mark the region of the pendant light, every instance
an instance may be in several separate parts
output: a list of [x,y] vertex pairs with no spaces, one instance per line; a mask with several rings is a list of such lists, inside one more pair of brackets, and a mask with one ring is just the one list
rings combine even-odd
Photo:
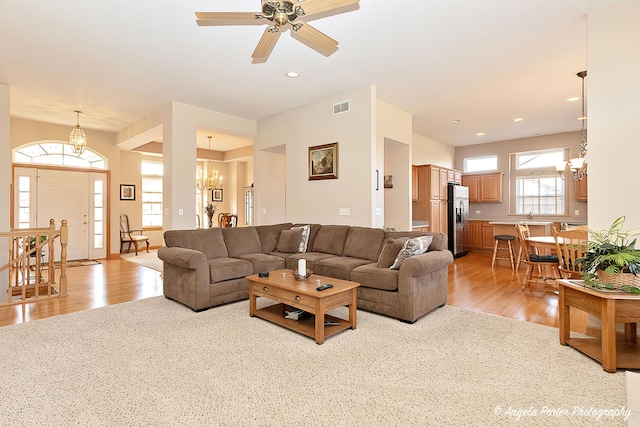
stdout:
[[207,172],[205,177],[201,170],[200,177],[197,182],[197,187],[201,190],[207,189],[208,190],[218,189],[222,187],[222,181],[223,177],[219,175],[218,170],[210,170],[211,154],[211,140],[212,136],[208,136],[209,142],[208,149],[209,159],[207,162]]
[[567,168],[572,173],[574,180],[578,181],[583,179],[586,175],[587,169],[587,135],[586,122],[587,118],[586,111],[585,88],[585,82],[584,80],[587,75],[587,71],[582,71],[577,73],[577,76],[582,79],[582,90],[581,99],[582,105],[581,116],[577,119],[581,121],[581,140],[577,148],[577,152],[578,156],[560,164],[556,168],[561,177],[564,179],[564,174]]
[[87,144],[86,136],[83,130],[80,126],[79,121],[79,116],[82,112],[77,110],[75,112],[77,115],[77,123],[75,127],[72,131],[70,135],[69,140],[73,152],[79,155],[85,151]]

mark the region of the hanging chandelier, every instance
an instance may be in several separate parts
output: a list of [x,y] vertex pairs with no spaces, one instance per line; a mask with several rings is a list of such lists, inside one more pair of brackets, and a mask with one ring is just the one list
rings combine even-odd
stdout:
[[587,75],[587,71],[582,71],[577,73],[577,76],[582,79],[582,90],[581,99],[582,105],[581,116],[577,119],[581,121],[581,140],[577,148],[577,157],[571,158],[568,162],[563,162],[556,167],[559,174],[564,180],[564,174],[568,169],[571,173],[576,181],[582,180],[586,176],[587,168],[587,134],[586,125],[587,117],[585,109],[585,83],[584,79]]
[[74,111],[77,115],[77,123],[75,127],[72,131],[70,135],[69,140],[73,152],[79,155],[85,151],[87,144],[86,136],[83,130],[80,126],[79,121],[79,116],[81,113],[81,111],[76,110]]
[[210,166],[211,158],[211,140],[212,136],[208,136],[209,141],[208,146],[209,160],[207,160],[207,172],[204,176],[202,169],[200,172],[200,176],[197,180],[197,187],[201,190],[209,190],[218,189],[222,188],[222,183],[223,177],[219,174],[217,170],[211,170]]

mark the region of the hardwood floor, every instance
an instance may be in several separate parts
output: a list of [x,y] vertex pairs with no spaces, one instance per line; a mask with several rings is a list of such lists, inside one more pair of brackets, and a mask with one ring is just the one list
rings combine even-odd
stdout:
[[[448,304],[472,310],[485,312],[530,322],[557,327],[557,298],[552,289],[533,285],[530,290],[522,291],[521,285],[525,270],[515,271],[505,264],[499,264],[491,270],[491,255],[486,253],[471,253],[464,257],[457,258],[449,268],[449,293]],[[21,305],[0,307],[0,327],[98,307],[162,295],[162,280],[159,272],[122,259],[100,260],[100,265],[74,267],[67,270],[68,280],[68,297]],[[587,315],[582,313],[572,313],[572,331],[585,332],[587,321]]]

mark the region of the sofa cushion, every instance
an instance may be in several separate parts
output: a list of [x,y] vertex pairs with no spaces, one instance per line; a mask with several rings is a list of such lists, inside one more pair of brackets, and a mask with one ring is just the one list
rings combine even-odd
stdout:
[[252,253],[250,254],[245,254],[237,255],[237,258],[251,262],[253,266],[253,274],[263,271],[270,271],[279,269],[283,269],[285,266],[285,262],[284,258],[277,256],[267,254],[259,253]]
[[371,228],[351,226],[348,232],[344,248],[343,255],[349,257],[362,259],[372,261],[377,261],[384,241],[384,230],[380,228]]
[[203,253],[207,259],[218,258],[224,258],[229,255],[226,248],[221,230],[217,228],[212,229],[184,230],[169,230],[164,232],[164,239],[167,247],[178,247],[197,250]]
[[395,238],[406,237],[413,238],[423,236],[432,236],[433,240],[429,247],[428,251],[441,250],[446,250],[448,243],[448,238],[446,234],[437,232],[411,231],[385,231],[385,238]]
[[313,248],[313,252],[318,252],[342,256],[347,235],[350,227],[345,225],[329,225],[325,226],[322,226],[315,237]]
[[255,226],[260,242],[261,248],[261,252],[266,253],[272,252],[276,250],[279,240],[281,230],[287,230],[292,227],[292,223],[284,223],[280,224],[268,225]]
[[291,255],[286,258],[285,268],[296,271],[298,268],[298,262],[301,258],[306,260],[306,269],[315,272],[314,268],[316,262],[327,258],[335,257],[337,256],[325,253],[315,252],[308,252],[306,253],[296,253]]
[[362,287],[371,288],[388,291],[396,291],[398,287],[398,281],[399,271],[377,266],[379,263],[369,263],[355,268],[351,273],[350,280],[360,283]]
[[278,242],[277,248],[276,248],[278,252],[292,253],[299,252],[305,252],[301,250],[301,245],[304,249],[303,234],[303,229],[300,227],[294,227],[289,230],[280,230],[280,236]]
[[259,237],[255,227],[243,227],[239,228],[221,228],[229,257],[234,257],[241,254],[252,253],[258,253],[262,252]]
[[344,257],[346,256],[339,257],[335,256],[316,261],[313,269],[314,273],[339,279],[350,280],[351,272],[357,267],[369,263],[370,261],[358,258]]
[[407,237],[403,237],[395,239],[391,238],[387,239],[378,259],[378,266],[384,268],[389,268],[394,262],[398,254],[403,247],[405,243],[409,238]]
[[251,262],[244,260],[233,258],[216,258],[212,259],[208,259],[208,263],[210,272],[210,282],[212,283],[241,278],[253,274],[253,266]]
[[407,259],[412,256],[421,254],[427,252],[429,247],[432,242],[433,238],[432,236],[422,236],[415,238],[409,239],[407,240],[398,254],[394,262],[389,269],[396,270],[400,269],[403,262]]

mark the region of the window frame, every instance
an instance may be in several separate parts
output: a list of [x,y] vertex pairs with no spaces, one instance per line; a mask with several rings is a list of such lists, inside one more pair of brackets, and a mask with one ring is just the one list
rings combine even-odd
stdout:
[[[477,173],[494,172],[498,171],[498,154],[493,154],[491,155],[485,155],[481,156],[467,157],[463,159],[463,173]],[[495,161],[495,167],[490,169],[476,169],[470,170],[468,166],[469,162],[472,162],[476,160],[481,161],[479,160],[494,159]]]
[[[141,165],[141,205],[142,227],[145,229],[162,229],[163,225],[163,163],[158,161],[142,160]],[[146,184],[151,181],[160,183],[160,191],[149,191]],[[160,165],[160,173],[145,170],[146,164],[152,164],[156,166]],[[149,218],[156,219],[160,220],[148,222]],[[149,210],[148,214],[145,209]]]

